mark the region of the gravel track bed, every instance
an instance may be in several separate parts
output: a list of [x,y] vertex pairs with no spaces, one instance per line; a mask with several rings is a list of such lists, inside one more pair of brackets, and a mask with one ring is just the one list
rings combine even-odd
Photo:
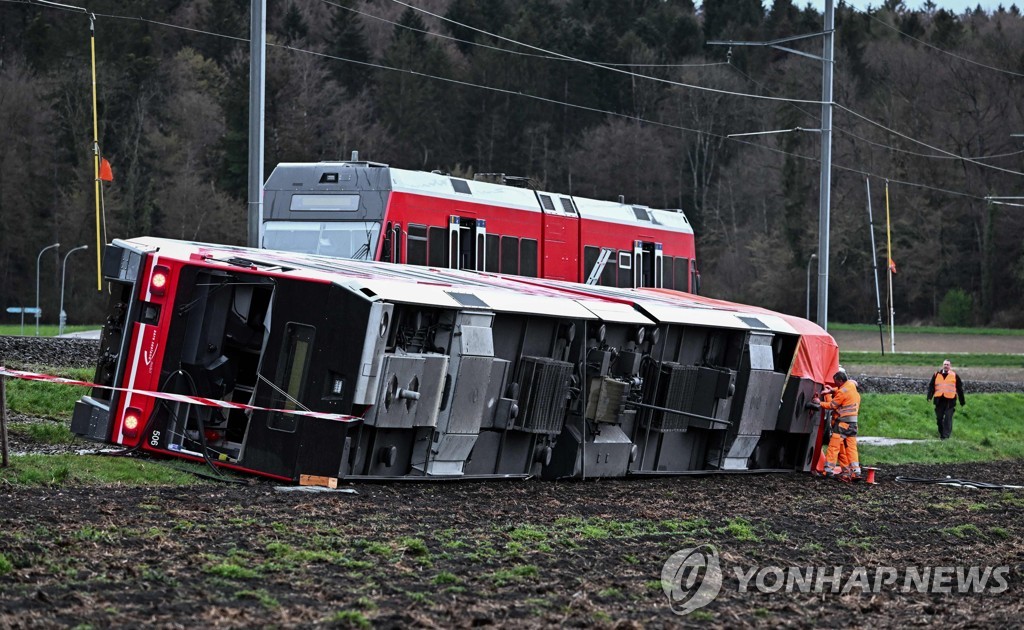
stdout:
[[99,341],[88,339],[44,337],[0,336],[0,364],[4,361],[25,365],[41,365],[59,367],[91,367],[95,366],[99,351]]

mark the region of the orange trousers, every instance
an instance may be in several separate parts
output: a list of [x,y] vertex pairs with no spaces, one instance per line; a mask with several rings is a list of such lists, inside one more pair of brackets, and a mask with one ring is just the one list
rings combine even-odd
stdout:
[[856,438],[856,425],[840,420],[834,423],[832,433],[825,456],[825,469],[836,474],[849,470],[858,475],[861,473]]

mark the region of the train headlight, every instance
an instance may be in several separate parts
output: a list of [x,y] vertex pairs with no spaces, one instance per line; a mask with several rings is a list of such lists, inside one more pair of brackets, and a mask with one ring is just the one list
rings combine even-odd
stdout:
[[154,269],[150,282],[150,292],[155,295],[162,295],[165,293],[169,280],[170,270],[167,266],[157,265]]
[[140,428],[142,412],[139,408],[130,408],[126,410],[122,425],[122,430],[125,437],[132,438],[137,437]]

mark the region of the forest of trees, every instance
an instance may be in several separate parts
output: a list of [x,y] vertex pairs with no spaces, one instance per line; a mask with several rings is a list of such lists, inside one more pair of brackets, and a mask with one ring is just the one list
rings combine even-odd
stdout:
[[[809,257],[817,251],[820,134],[821,72],[820,62],[770,48],[705,45],[712,40],[762,41],[822,31],[822,14],[787,0],[708,0],[696,7],[692,0],[409,0],[421,12],[395,0],[268,0],[266,175],[278,162],[345,159],[356,149],[362,158],[411,169],[526,174],[553,191],[683,209],[694,224],[705,294],[803,315]],[[1024,20],[1016,6],[956,15],[927,3],[918,11],[890,0],[874,10],[837,6],[829,320],[874,323],[876,315],[865,179],[870,178],[880,269],[885,269],[885,191],[889,179],[897,321],[1024,326],[1024,206],[990,204],[985,198],[1024,196]],[[249,0],[89,0],[95,18],[100,144],[116,178],[104,186],[106,240],[147,235],[244,244],[246,233]],[[0,307],[34,304],[37,254],[47,244],[62,243],[42,257],[43,322],[56,322],[61,258],[73,246],[89,244],[69,262],[66,301],[71,323],[99,322],[107,300],[96,288],[89,15],[25,2],[0,2]],[[820,55],[820,38],[786,45]],[[732,134],[796,128],[806,131],[728,138]],[[790,101],[752,98],[729,93],[781,97]]]

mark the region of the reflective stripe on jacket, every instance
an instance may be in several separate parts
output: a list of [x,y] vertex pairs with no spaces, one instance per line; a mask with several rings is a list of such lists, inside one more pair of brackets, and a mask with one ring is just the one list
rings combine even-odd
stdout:
[[956,398],[956,374],[951,369],[945,376],[940,372],[936,373],[934,384],[934,397],[942,397],[952,399]]
[[822,408],[834,410],[840,418],[854,417],[850,422],[855,422],[859,412],[859,406],[861,397],[857,390],[855,381],[851,380],[847,380],[834,394],[826,395],[824,400],[821,404]]

